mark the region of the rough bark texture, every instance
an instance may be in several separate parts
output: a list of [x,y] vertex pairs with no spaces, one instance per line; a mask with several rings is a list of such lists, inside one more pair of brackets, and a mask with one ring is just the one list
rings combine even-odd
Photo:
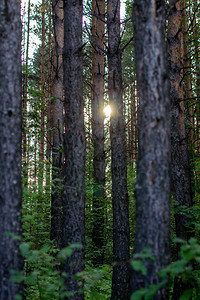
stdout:
[[182,12],[183,16],[183,28],[184,58],[183,60],[184,68],[186,68],[185,75],[187,74],[187,76],[185,76],[185,80],[184,87],[185,95],[187,106],[187,111],[188,119],[190,123],[189,130],[189,135],[190,145],[191,149],[194,144],[194,131],[195,127],[194,118],[194,105],[192,101],[192,95],[193,97],[192,88],[192,71],[191,66],[192,64],[190,50],[189,45],[188,24],[185,4],[184,3],[184,8]]
[[[183,34],[181,29],[182,25],[182,10],[184,7],[184,0],[179,0],[170,11],[168,22],[168,32],[167,36],[168,44],[168,60],[169,66],[170,88],[171,114],[171,180],[174,199],[179,208],[182,206],[191,207],[192,205],[192,196],[190,167],[185,126],[184,105],[183,81],[181,69],[183,66]],[[191,235],[192,234],[188,232],[186,224],[190,219],[179,211],[175,216],[177,236],[186,240],[188,240]]]
[[63,83],[63,50],[64,42],[63,5],[63,0],[53,0],[52,4],[53,8],[54,33],[55,37],[54,41],[53,72],[52,95],[53,96],[52,109],[53,142],[52,157],[53,164],[52,165],[52,172],[53,186],[52,191],[51,214],[52,217],[51,222],[51,239],[55,239],[59,247],[61,246],[62,232],[62,186],[63,182],[62,181],[63,177],[61,171],[64,163],[63,146],[64,119],[63,112],[64,104],[63,103],[64,90]]
[[128,295],[128,290],[129,276],[128,271],[129,249],[129,221],[128,202],[127,181],[126,158],[126,149],[125,124],[123,114],[122,82],[121,54],[120,41],[120,29],[119,6],[119,0],[109,0],[107,9],[108,43],[108,71],[109,73],[108,84],[110,105],[112,110],[110,124],[111,149],[112,189],[113,215],[113,257],[115,264],[113,269],[112,288],[112,292],[111,299],[127,299]]
[[[168,22],[168,32],[167,36],[168,44],[168,58],[169,66],[170,88],[171,114],[171,178],[172,190],[176,208],[178,211],[175,215],[176,233],[178,237],[187,240],[191,237],[191,232],[186,224],[192,220],[180,210],[182,206],[189,208],[192,206],[192,199],[191,176],[186,133],[185,125],[184,104],[183,76],[182,72],[184,51],[182,26],[183,20],[183,10],[185,5],[184,0],[180,0],[174,5],[170,11]],[[182,281],[177,278],[175,280],[173,295],[173,299],[179,299],[185,289],[187,288]],[[178,253],[181,247],[177,247]]]
[[[136,72],[138,88],[139,104],[138,126],[139,130],[138,168],[136,186],[136,232],[134,249],[134,253],[139,253],[145,248],[150,249],[156,261],[145,260],[147,275],[143,276],[140,272],[132,271],[131,278],[131,293],[150,284],[157,284],[160,280],[157,272],[169,263],[170,255],[170,178],[169,174],[170,152],[169,106],[167,76],[165,57],[165,14],[164,1],[146,0],[135,0],[133,8],[133,18],[135,43],[136,67]],[[169,299],[165,289],[163,288],[157,292],[157,294],[151,299]]]
[[23,118],[22,131],[23,149],[22,153],[23,163],[23,172],[24,186],[26,187],[28,183],[28,152],[27,154],[28,149],[27,130],[27,105],[28,85],[28,70],[29,50],[29,46],[30,26],[30,10],[31,12],[30,4],[30,0],[28,2],[28,8],[27,27],[27,32],[26,49],[26,53],[25,72],[24,76],[23,93],[23,103],[22,101],[23,109]]
[[45,125],[45,0],[42,0],[42,5],[41,9],[42,17],[42,36],[41,55],[41,80],[40,85],[42,94],[41,99],[41,130],[40,137],[39,152],[40,172],[39,177],[40,175],[40,184],[43,185],[44,167],[44,145]]
[[[94,245],[94,255],[93,262],[95,266],[103,264],[104,228],[104,205],[105,167],[104,137],[104,64],[104,53],[93,43],[92,54],[92,135],[94,146],[94,156],[93,160],[94,172],[94,182],[93,205],[93,233],[92,238]],[[93,11],[92,22],[92,35],[98,45],[102,48],[104,47],[105,24],[101,21],[105,19],[105,0],[93,0],[92,4],[93,6],[92,13]]]
[[[65,171],[65,179],[63,201],[63,247],[75,243],[80,243],[84,246],[84,234],[85,186],[84,178],[85,174],[85,141],[84,120],[83,113],[84,105],[82,93],[83,89],[82,78],[83,67],[82,58],[82,2],[79,0],[66,0],[64,3],[64,76],[65,98],[65,121],[66,131],[64,139],[65,162],[66,166]],[[63,265],[63,269],[68,275],[65,283],[67,290],[75,294],[69,299],[83,299],[83,294],[78,294],[78,290],[82,287],[82,283],[72,277],[78,272],[83,271],[84,265],[84,249],[75,249],[72,255]]]
[[6,236],[5,231],[20,236],[21,234],[21,202],[22,198],[21,191],[21,128],[22,123],[21,116],[21,32],[20,9],[20,2],[16,0],[0,1],[0,299],[13,300],[16,294],[23,294],[23,284],[14,283],[10,281],[11,274],[11,270],[19,271],[23,271],[23,262],[22,258],[19,254],[19,240],[14,239],[10,236]]
[[50,195],[51,187],[51,162],[52,138],[52,106],[51,89],[52,75],[51,77],[52,71],[51,65],[52,54],[52,50],[51,52],[52,46],[52,11],[50,6],[48,13],[48,53],[47,74],[47,106],[46,111],[47,109],[46,135],[46,190],[45,188],[46,194]]
[[191,11],[190,17],[192,17],[192,37],[194,50],[195,66],[195,78],[196,76],[195,85],[195,91],[198,101],[196,105],[196,113],[195,115],[196,123],[195,137],[196,141],[195,150],[199,155],[200,151],[200,144],[199,140],[200,132],[200,106],[199,102],[200,96],[200,70],[199,66],[200,62],[199,40],[200,37],[198,27],[198,21],[199,23],[198,14],[199,10],[198,6],[199,4],[198,0],[194,0],[193,3],[193,8],[191,5],[191,8],[192,12]]

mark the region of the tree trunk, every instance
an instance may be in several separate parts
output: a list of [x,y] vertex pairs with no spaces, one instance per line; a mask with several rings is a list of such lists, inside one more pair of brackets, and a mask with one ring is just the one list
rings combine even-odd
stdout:
[[185,75],[187,74],[187,76],[185,76],[184,88],[185,92],[185,96],[187,105],[187,113],[190,126],[188,131],[189,135],[190,147],[192,149],[194,145],[194,130],[195,126],[194,119],[194,104],[192,98],[192,75],[191,64],[192,64],[190,51],[189,46],[188,25],[187,19],[186,8],[185,4],[184,3],[184,8],[182,12],[183,16],[183,36],[184,50],[183,63],[185,70]]
[[[135,238],[134,253],[141,253],[144,248],[150,249],[155,261],[148,259],[144,260],[146,268],[147,274],[142,276],[142,272],[132,271],[131,278],[131,293],[151,284],[158,284],[160,280],[157,272],[168,265],[170,258],[170,175],[169,177],[170,140],[168,85],[165,56],[165,1],[145,0],[135,0],[133,8],[133,18],[135,45],[137,86],[140,106],[139,107],[138,124],[139,134],[138,165],[136,187],[136,233]],[[165,288],[161,288],[152,299],[169,299]]]
[[[182,30],[183,14],[183,10],[185,6],[184,0],[179,0],[172,8],[169,13],[167,38],[168,40],[168,57],[169,67],[170,89],[171,115],[171,178],[172,190],[176,208],[178,211],[175,215],[176,233],[177,237],[181,238],[188,241],[191,236],[191,229],[188,228],[187,223],[191,221],[191,218],[182,211],[183,207],[190,208],[192,207],[192,199],[191,176],[186,133],[185,125],[184,104],[183,75],[182,71],[184,51],[183,50],[183,34]],[[178,299],[186,288],[181,280],[176,277],[173,292],[173,299]],[[177,256],[180,249],[177,245]]]
[[113,257],[115,265],[113,269],[112,288],[112,292],[111,299],[127,299],[128,295],[128,290],[129,276],[128,271],[129,249],[129,218],[128,203],[127,180],[126,157],[126,148],[125,125],[123,114],[122,82],[121,52],[120,43],[120,15],[119,0],[109,0],[107,8],[108,44],[108,74],[109,72],[108,82],[109,98],[111,109],[110,131],[111,143],[111,161],[112,183],[113,222]]
[[53,98],[52,105],[52,116],[53,128],[52,132],[53,136],[52,163],[52,175],[53,185],[52,189],[51,210],[51,239],[55,239],[57,243],[58,247],[61,247],[62,233],[62,213],[63,215],[62,206],[62,187],[63,183],[62,168],[64,163],[63,142],[64,123],[63,108],[64,108],[63,101],[64,92],[63,81],[63,57],[64,35],[64,30],[63,17],[64,13],[63,8],[63,0],[53,0],[52,4],[53,10],[54,37],[53,70],[52,94]]
[[200,67],[199,69],[200,61],[199,41],[200,36],[199,31],[197,26],[199,21],[198,18],[197,12],[199,11],[198,7],[199,5],[198,0],[194,0],[193,3],[192,8],[193,14],[192,19],[193,17],[192,32],[193,41],[195,64],[195,78],[196,76],[195,85],[195,92],[197,97],[196,112],[196,138],[195,152],[199,154],[200,152],[200,126],[200,105],[199,101],[200,97]]
[[28,85],[28,70],[29,50],[29,46],[30,26],[30,0],[28,1],[28,5],[27,30],[26,51],[25,73],[24,78],[23,97],[23,122],[22,126],[23,130],[22,132],[23,148],[23,172],[24,186],[27,186],[28,184],[28,160],[29,162],[28,156],[28,152],[27,154],[28,149],[27,132],[27,105]]
[[[179,0],[170,11],[168,22],[168,57],[169,67],[170,89],[171,113],[171,179],[173,196],[177,206],[181,209],[182,205],[188,208],[192,206],[192,198],[191,179],[189,158],[187,144],[187,140],[185,126],[184,106],[183,77],[182,71],[183,63],[183,48],[182,19],[182,11],[184,7],[184,0]],[[191,220],[180,211],[175,216],[177,236],[180,238],[187,240],[191,237],[191,235],[186,224]]]
[[[84,222],[85,216],[85,143],[84,117],[83,112],[84,107],[83,94],[83,75],[82,42],[82,2],[79,0],[69,0],[64,2],[64,76],[65,98],[65,120],[66,132],[64,138],[65,168],[65,177],[63,201],[63,247],[67,246],[74,243],[79,243],[84,247],[85,242],[84,237],[85,226]],[[77,292],[83,287],[83,282],[74,279],[74,275],[79,272],[83,271],[84,267],[84,249],[79,249],[75,248],[70,258],[63,263],[63,270],[68,276],[65,281],[66,289],[75,294],[68,299],[83,299],[83,294]]]
[[0,265],[0,299],[13,300],[16,294],[23,295],[23,284],[10,281],[11,273],[12,270],[19,272],[23,271],[23,260],[20,255],[19,244],[19,240],[5,233],[21,236],[21,204],[22,200],[21,179],[21,143],[22,135],[21,128],[22,124],[21,107],[21,31],[20,8],[20,1],[14,0],[0,1],[0,93],[1,100],[0,103]]
[[42,96],[41,97],[41,126],[40,141],[39,148],[40,146],[39,156],[39,160],[40,170],[39,174],[40,178],[40,183],[43,187],[44,166],[44,146],[45,126],[45,79],[45,0],[42,0],[42,36],[41,55],[41,81],[40,83]]
[[52,138],[52,100],[51,90],[52,75],[51,77],[52,71],[52,65],[51,63],[52,55],[52,11],[51,6],[49,6],[48,17],[49,21],[48,28],[48,62],[47,69],[48,73],[47,84],[47,123],[46,128],[47,126],[46,146],[46,193],[50,195],[51,187],[51,168]]
[[[105,168],[104,136],[104,63],[104,53],[93,43],[92,54],[92,134],[94,146],[94,156],[93,160],[94,172],[94,182],[93,205],[93,233],[92,238],[94,246],[94,253],[93,262],[94,266],[103,265],[104,227],[104,204]],[[92,9],[93,14],[92,17],[92,35],[98,45],[103,49],[104,45],[105,23],[101,20],[105,20],[105,0],[93,0],[92,3],[93,8]]]

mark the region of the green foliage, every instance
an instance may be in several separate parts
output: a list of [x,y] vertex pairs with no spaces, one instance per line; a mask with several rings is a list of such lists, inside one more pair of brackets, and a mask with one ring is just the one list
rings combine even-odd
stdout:
[[161,289],[165,284],[165,282],[162,282],[158,284],[157,285],[153,284],[145,288],[139,290],[135,292],[131,295],[131,300],[151,300],[159,289]]
[[[171,289],[174,286],[170,286],[174,281],[175,277],[182,281],[185,285],[189,287],[183,294],[179,300],[187,300],[191,299],[196,300],[200,298],[200,245],[195,238],[191,238],[188,243],[181,239],[175,239],[175,243],[181,243],[182,245],[180,251],[180,259],[176,261],[171,263],[164,269],[159,272],[161,281],[158,285],[153,284],[139,290],[135,292],[131,295],[131,300],[139,300],[143,299],[148,300],[152,299],[158,290],[162,288],[166,285]],[[133,256],[133,260],[131,261],[131,265],[135,271],[140,271],[144,276],[147,274],[144,259],[154,259],[151,255],[150,249],[144,249],[142,252]]]
[[173,281],[175,277],[177,277],[182,280],[185,285],[190,287],[184,294],[182,299],[191,299],[186,297],[192,292],[193,299],[199,299],[200,295],[200,245],[195,238],[191,238],[188,243],[180,239],[176,239],[176,242],[182,243],[180,254],[180,259],[172,263],[166,268],[159,273],[162,278],[169,278]]
[[79,275],[85,280],[84,293],[85,299],[89,299],[93,300],[93,299],[97,300],[106,299],[110,299],[111,291],[111,289],[112,267],[109,265],[105,265],[100,268],[95,268],[95,269],[91,267],[86,268],[86,271],[83,272]]
[[154,257],[152,256],[151,251],[150,249],[144,248],[142,252],[141,253],[137,253],[133,255],[133,259],[131,260],[131,264],[132,268],[136,271],[140,271],[144,276],[148,273],[146,271],[145,260],[147,259],[151,259],[149,260],[155,261]]
[[83,246],[79,244],[73,244],[63,249],[59,252],[52,243],[46,244],[39,250],[34,250],[33,244],[23,242],[20,246],[21,253],[24,257],[25,265],[24,272],[22,273],[13,271],[12,274],[11,281],[19,283],[24,281],[25,285],[25,295],[27,300],[31,300],[42,299],[44,300],[63,299],[67,296],[69,296],[69,292],[66,291],[64,285],[64,280],[67,274],[61,273],[60,269],[60,265],[62,261],[71,256],[74,248],[79,248]]
[[[78,244],[73,244],[59,251],[55,247],[53,243],[45,244],[40,250],[34,250],[33,244],[24,242],[20,246],[20,250],[25,262],[24,273],[12,271],[11,281],[18,283],[24,281],[25,285],[25,296],[27,300],[35,300],[39,299],[46,300],[63,299],[70,296],[70,293],[65,290],[64,283],[67,274],[61,273],[60,269],[60,265],[64,260],[72,255],[74,248],[82,248],[82,245]],[[77,279],[85,280],[84,291],[85,299],[93,299],[97,300],[106,299],[110,299],[111,287],[112,267],[109,265],[105,265],[99,268],[86,267],[85,271],[74,276]],[[16,299],[21,299],[19,294]]]

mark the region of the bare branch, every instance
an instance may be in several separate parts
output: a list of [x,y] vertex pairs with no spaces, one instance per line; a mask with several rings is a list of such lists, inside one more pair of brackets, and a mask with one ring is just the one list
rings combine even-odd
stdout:
[[126,48],[131,42],[132,40],[133,42],[133,37],[131,37],[131,38],[123,47],[121,51],[123,52]]
[[87,25],[85,21],[84,24],[85,22],[85,27],[89,37],[91,40],[97,47],[98,48],[104,53],[107,54],[107,51],[106,51],[98,44],[94,38],[90,33],[87,27]]

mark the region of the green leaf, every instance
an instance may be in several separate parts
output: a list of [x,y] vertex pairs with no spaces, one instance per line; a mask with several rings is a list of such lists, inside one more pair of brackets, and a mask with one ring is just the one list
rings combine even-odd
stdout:
[[58,256],[57,254],[58,259],[62,261],[66,259],[66,258],[71,256],[73,252],[73,248],[69,247],[67,247],[63,249],[58,253]]
[[74,248],[78,248],[79,249],[83,248],[82,244],[78,243],[74,243],[72,244],[68,247]]
[[146,300],[150,300],[153,299],[153,298],[159,289],[161,289],[166,283],[166,281],[162,281],[162,282],[156,285],[154,284],[151,285],[146,288],[147,290],[147,294],[146,294],[144,299]]
[[23,256],[27,256],[30,252],[30,245],[27,243],[21,243],[20,246],[21,253]]
[[140,300],[144,299],[146,293],[146,289],[142,289],[140,290],[139,290],[135,292],[131,295],[131,300]]
[[142,258],[146,259],[146,258],[151,260],[154,261],[155,261],[155,259],[152,255],[151,253],[151,249],[147,248],[144,248],[142,251],[142,252],[134,254],[133,257],[134,258]]
[[20,294],[16,294],[15,296],[15,300],[22,300],[22,296]]
[[184,240],[180,238],[175,238],[174,241],[176,243],[186,244],[187,242]]
[[132,262],[131,260],[131,265],[135,271],[139,271],[144,275],[146,275],[147,274],[145,265],[143,261],[139,260],[133,260]]
[[37,282],[37,276],[39,275],[39,271],[34,271],[27,277],[26,278],[26,284],[31,284],[31,285]]
[[14,271],[11,273],[13,273],[13,277],[12,275],[10,279],[11,282],[20,283],[24,280],[24,276],[22,272],[18,272]]
[[21,237],[18,235],[12,232],[4,232],[4,235],[7,236],[11,237],[13,240],[21,240]]
[[179,299],[180,300],[190,300],[192,296],[193,290],[192,289],[188,289],[188,291],[187,289]]

